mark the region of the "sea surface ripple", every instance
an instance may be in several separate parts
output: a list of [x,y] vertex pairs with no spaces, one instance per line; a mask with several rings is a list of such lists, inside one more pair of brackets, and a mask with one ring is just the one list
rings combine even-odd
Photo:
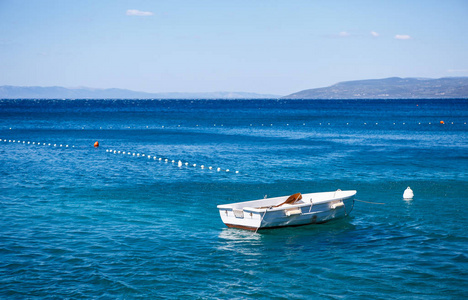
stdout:
[[[468,215],[465,208],[468,196],[468,100],[448,100],[353,100],[319,101],[245,100],[241,101],[209,100],[0,100],[0,298],[27,299],[95,298],[262,299],[468,299]],[[382,205],[357,202],[349,218],[324,224],[254,232],[225,228],[215,205],[292,194],[335,190],[357,189],[357,199],[386,204]],[[402,194],[409,185],[416,195],[412,201],[402,200]],[[168,158],[170,162],[148,159],[147,155]],[[145,154],[145,157],[111,152],[107,150]],[[191,165],[177,167],[178,159]],[[92,147],[95,141],[100,141],[100,148]]]

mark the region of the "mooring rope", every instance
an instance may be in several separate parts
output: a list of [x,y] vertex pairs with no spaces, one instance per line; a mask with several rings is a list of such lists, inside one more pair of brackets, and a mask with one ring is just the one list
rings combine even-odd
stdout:
[[354,200],[356,201],[370,204],[383,205],[385,205],[385,203],[381,203],[371,202],[355,199]]

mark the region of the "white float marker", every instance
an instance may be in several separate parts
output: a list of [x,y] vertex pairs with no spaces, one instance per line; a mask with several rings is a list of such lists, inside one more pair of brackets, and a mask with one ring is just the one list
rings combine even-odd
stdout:
[[185,162],[185,165],[188,166],[190,164],[187,162]]
[[218,167],[217,170],[218,172],[221,171],[221,168]]
[[408,200],[409,200],[413,199],[414,195],[414,194],[411,188],[410,187],[406,187],[408,188],[404,191],[403,195],[403,199]]
[[209,170],[212,170],[212,166],[209,166]]
[[160,156],[159,161],[162,161],[162,158]]
[[226,172],[229,172],[229,169],[226,169]]
[[178,167],[182,167],[182,163],[179,159],[178,163]]
[[196,167],[196,164],[193,164],[193,167]]
[[204,169],[204,165],[199,166],[202,168],[200,169]]

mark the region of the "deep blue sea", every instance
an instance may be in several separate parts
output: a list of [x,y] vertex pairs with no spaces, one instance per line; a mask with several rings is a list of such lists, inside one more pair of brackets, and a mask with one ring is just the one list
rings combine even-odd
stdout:
[[[468,299],[468,100],[234,100],[0,100],[0,298],[27,299],[139,299]],[[356,189],[358,200],[385,204],[356,203],[350,217],[325,224],[253,232],[227,228],[221,221],[216,205],[220,204],[301,193],[337,190]],[[412,201],[402,200],[403,192],[410,185],[415,195]],[[92,147],[97,140],[101,147]]]

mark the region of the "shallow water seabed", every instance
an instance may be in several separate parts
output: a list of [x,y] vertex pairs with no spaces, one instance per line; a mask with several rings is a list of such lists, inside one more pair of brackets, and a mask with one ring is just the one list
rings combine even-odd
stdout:
[[[468,103],[461,100],[419,102],[418,110],[414,101],[318,101],[200,101],[80,101],[71,103],[58,101],[34,102],[0,100],[0,138],[19,140],[27,143],[0,142],[0,209],[0,296],[33,298],[56,297],[89,298],[105,297],[146,298],[250,298],[333,299],[337,298],[416,299],[465,298],[468,294],[468,236],[465,229],[468,223],[464,207],[467,198],[468,134]],[[224,227],[215,206],[219,204],[301,193],[335,190],[357,189],[357,199],[386,204],[376,205],[357,202],[349,218],[327,224],[264,231],[259,234]],[[190,162],[198,167],[189,167],[109,152],[105,149],[136,152]],[[408,185],[415,191],[414,201],[404,201],[401,196]],[[28,140],[74,146],[69,148],[27,144]],[[239,170],[239,174],[199,168],[201,164],[233,170]],[[309,125],[310,117],[315,121],[331,125]],[[97,139],[102,146],[96,149],[92,146]],[[443,116],[446,125],[435,124]],[[182,126],[167,128],[169,123]],[[275,125],[266,128],[267,121]]]

